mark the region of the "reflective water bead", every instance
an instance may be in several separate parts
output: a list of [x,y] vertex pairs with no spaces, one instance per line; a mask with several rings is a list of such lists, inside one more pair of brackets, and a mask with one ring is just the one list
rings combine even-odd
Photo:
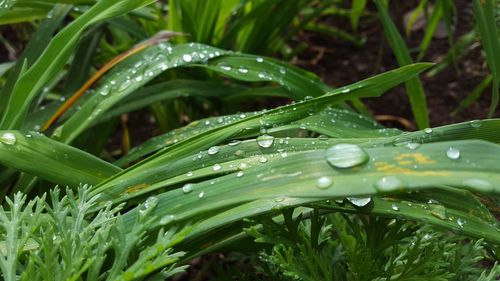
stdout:
[[457,148],[451,147],[446,151],[446,155],[449,159],[456,160],[460,157],[460,152]]
[[213,155],[219,152],[219,147],[217,146],[213,146],[208,149],[208,153],[209,155]]
[[183,193],[188,194],[186,193],[190,193],[193,189],[193,184],[189,183],[187,184],[185,184],[182,188]]
[[371,197],[361,197],[363,198],[357,197],[347,197],[346,199],[352,204],[358,207],[363,207],[369,204],[371,201],[372,200]]
[[248,73],[248,69],[243,67],[240,67],[238,70],[238,72],[243,73],[241,74],[245,74]]
[[332,184],[333,182],[331,178],[332,177],[325,176],[319,177],[316,183],[316,187],[320,189],[325,189],[329,188]]
[[431,128],[425,128],[424,131],[425,133],[429,134],[433,132],[433,129]]
[[266,163],[268,160],[265,156],[261,156],[259,159],[259,162],[262,163]]
[[191,62],[192,60],[192,56],[189,54],[184,54],[183,57],[182,57],[185,62]]
[[220,164],[216,164],[213,166],[213,170],[216,171],[222,170],[220,169],[222,168]]
[[260,63],[263,62],[263,58],[262,57],[258,57],[257,56],[256,61]]
[[15,144],[17,140],[15,135],[13,133],[7,132],[3,132],[5,133],[0,134],[0,142],[4,144],[10,145],[14,145]]
[[241,177],[245,174],[244,173],[243,171],[239,171],[238,173],[237,171],[236,177]]
[[395,211],[399,211],[399,207],[395,204],[392,204],[391,207],[392,210]]
[[382,192],[389,192],[402,189],[405,187],[405,184],[398,178],[394,176],[386,176],[376,181],[374,185],[376,189]]
[[261,135],[256,139],[259,146],[264,148],[268,148],[268,147],[272,146],[272,145],[274,141],[274,137],[270,135]]
[[369,159],[368,155],[362,148],[357,145],[353,144],[337,144],[326,150],[326,158],[329,164],[337,168],[348,168],[360,165],[366,163]]

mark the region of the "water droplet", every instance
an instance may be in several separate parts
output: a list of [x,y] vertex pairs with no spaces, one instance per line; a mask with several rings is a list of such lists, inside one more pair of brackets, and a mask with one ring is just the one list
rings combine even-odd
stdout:
[[186,174],[186,176],[190,177],[193,176],[193,172],[192,171],[188,171]]
[[205,193],[204,195],[204,191],[202,191],[198,194],[198,198],[200,198],[200,199],[204,197]]
[[488,181],[481,179],[467,179],[463,181],[463,184],[476,190],[482,192],[490,192],[494,190],[492,184]]
[[462,218],[458,218],[457,221],[458,226],[461,228],[463,228],[466,222],[467,221],[460,219]]
[[473,120],[471,121],[470,122],[470,126],[474,128],[478,128],[481,127],[482,123],[482,121],[480,120]]
[[395,204],[392,204],[391,207],[391,209],[395,211],[399,211],[399,207]]
[[257,56],[256,61],[260,63],[263,62],[263,58],[262,57],[258,57]]
[[440,219],[446,219],[446,209],[443,205],[435,204],[430,204],[426,205],[430,208],[431,215]]
[[161,218],[159,223],[161,224],[159,225],[165,225],[171,223],[175,218],[175,216],[173,215],[165,215],[165,216]]
[[446,155],[449,159],[456,160],[460,157],[460,152],[457,148],[451,147],[446,151]]
[[316,187],[320,189],[325,189],[329,188],[332,184],[333,182],[331,178],[332,177],[325,176],[319,177],[316,183]]
[[431,128],[425,128],[424,131],[426,134],[431,134],[433,131],[433,129]]
[[220,169],[222,168],[220,164],[216,164],[213,166],[213,170],[216,171],[222,170]]
[[375,185],[374,185],[376,189],[382,192],[390,192],[403,189],[405,185],[401,180],[396,177],[392,176],[385,176],[387,177],[383,177],[375,182]]
[[248,69],[243,67],[240,67],[238,70],[238,72],[243,73],[241,74],[245,74],[248,73]]
[[232,68],[228,65],[224,63],[219,63],[218,65],[222,70],[226,71],[230,71],[231,69]]
[[351,144],[338,144],[326,150],[326,158],[329,164],[337,168],[348,168],[360,165],[366,163],[369,159],[368,155],[362,148],[357,145]]
[[193,189],[193,184],[189,183],[187,184],[185,184],[182,188],[183,193],[185,194],[190,193]]
[[147,198],[145,202],[140,206],[139,211],[140,216],[143,217],[150,213],[157,205],[159,201],[158,197],[152,196],[148,198]]
[[208,149],[208,153],[209,155],[213,155],[219,152],[219,147],[217,146],[213,146]]
[[261,135],[256,139],[259,146],[264,148],[268,148],[272,145],[274,141],[274,137],[270,135]]
[[279,70],[280,73],[282,74],[286,74],[286,69],[284,67],[280,67]]
[[138,82],[139,82],[143,80],[143,77],[142,76],[138,76],[134,79]]
[[183,57],[182,57],[185,62],[191,62],[192,60],[192,56],[189,54],[184,54]]
[[268,160],[265,156],[261,156],[259,159],[259,162],[262,163],[266,163]]
[[237,171],[236,177],[241,177],[245,174],[244,173],[243,171],[239,171],[238,173]]
[[17,140],[15,135],[14,134],[9,132],[5,132],[5,133],[0,134],[0,142],[4,144],[10,145],[14,145],[15,144]]
[[232,140],[227,144],[230,146],[235,146],[241,143],[241,141],[239,140]]
[[420,148],[420,143],[412,142],[408,142],[406,145],[406,147],[410,149],[411,150],[416,150],[419,146]]
[[371,202],[371,197],[347,197],[346,199],[352,204],[358,207],[363,207],[367,205]]

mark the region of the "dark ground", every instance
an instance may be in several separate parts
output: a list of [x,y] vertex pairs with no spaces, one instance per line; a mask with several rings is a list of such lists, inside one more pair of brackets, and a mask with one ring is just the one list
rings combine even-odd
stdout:
[[[363,18],[360,23],[359,31],[366,39],[366,43],[360,47],[341,39],[316,33],[308,32],[301,34],[301,39],[309,43],[309,48],[298,57],[296,64],[317,74],[328,84],[334,86],[343,86],[391,69],[397,68],[398,64],[385,40],[382,26],[376,19],[363,21]],[[481,51],[480,45],[476,44],[467,54],[458,61],[458,72],[452,65],[433,77],[421,76],[427,99],[431,126],[436,126],[476,119],[486,118],[490,104],[491,88],[488,88],[476,102],[456,116],[449,115],[469,93],[486,77],[489,72]],[[375,116],[380,115],[392,115],[405,118],[413,121],[412,114],[404,86],[398,86],[384,95],[380,98],[366,100],[366,104]],[[457,7],[457,16],[455,22],[454,38],[458,38],[473,29],[474,24],[471,1],[453,1]],[[448,38],[433,38],[423,62],[438,62],[449,51]],[[403,15],[416,6],[416,1],[398,1],[396,5],[391,5],[391,16],[401,32],[403,29]],[[417,49],[423,36],[423,29],[412,33],[410,38],[406,40],[410,50]],[[346,30],[350,30],[350,24],[347,18],[336,17],[325,19],[325,23],[340,26]],[[369,10],[376,12],[374,5],[369,1]],[[500,111],[497,110],[496,118],[500,116]],[[391,126],[398,124],[385,124]],[[412,56],[416,57],[416,51]]]

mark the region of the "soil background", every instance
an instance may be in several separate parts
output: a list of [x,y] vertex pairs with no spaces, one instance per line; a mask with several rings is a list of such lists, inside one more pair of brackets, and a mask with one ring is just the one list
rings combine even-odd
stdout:
[[[385,38],[383,28],[378,19],[364,20],[362,17],[358,32],[366,39],[366,43],[359,47],[343,39],[312,32],[303,32],[298,39],[309,43],[309,48],[298,56],[296,65],[307,69],[319,75],[327,84],[338,87],[352,83],[382,72],[399,67]],[[477,101],[454,117],[450,114],[489,73],[480,44],[478,43],[472,46],[466,54],[457,61],[457,70],[451,65],[433,77],[429,77],[424,74],[421,78],[427,99],[431,126],[436,126],[476,119],[486,118],[491,100],[491,90],[489,86]],[[378,98],[364,100],[366,105],[374,115],[392,115],[405,118],[414,122],[405,87],[401,85]],[[471,1],[454,1],[457,11],[454,21],[454,31],[453,36],[455,40],[475,28]],[[400,32],[404,31],[403,16],[417,6],[419,1],[398,1],[391,2],[390,9],[391,18],[398,27]],[[438,62],[446,55],[450,48],[446,37],[433,39],[422,62]],[[419,45],[424,35],[423,29],[412,32],[410,37],[403,36],[409,49],[414,51],[411,56],[416,57]],[[338,17],[324,18],[324,23],[355,33],[352,29],[348,18]],[[376,6],[368,0],[368,10],[376,14]],[[384,124],[390,127],[394,126],[399,127],[396,123]],[[500,117],[500,111],[496,110],[496,117]]]

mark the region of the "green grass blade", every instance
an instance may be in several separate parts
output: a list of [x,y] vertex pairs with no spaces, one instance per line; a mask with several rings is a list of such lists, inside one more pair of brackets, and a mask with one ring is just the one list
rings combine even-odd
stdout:
[[[400,66],[402,66],[413,63],[411,57],[403,39],[391,19],[388,13],[387,8],[380,0],[376,0],[375,2],[377,6],[387,39]],[[422,129],[429,126],[428,113],[426,99],[422,84],[419,78],[415,77],[407,82],[406,85],[407,92],[415,119],[418,128]]]
[[[244,132],[257,132],[264,126],[270,128],[290,122],[308,116],[311,110],[319,110],[333,104],[355,97],[380,95],[392,87],[409,79],[428,68],[430,64],[415,64],[381,74],[365,80],[335,90],[322,96],[293,104],[284,106],[251,116],[243,116],[240,120],[224,126],[198,134],[177,143],[160,151],[143,161],[138,163],[100,185],[94,192],[98,193],[106,190],[110,187],[124,191],[137,185],[144,187],[151,184],[143,184],[148,174],[157,174],[157,169],[162,169],[172,163],[177,159],[187,156],[194,151],[201,151],[227,140],[237,134]],[[163,174],[147,180],[159,181],[167,175]]]
[[70,24],[57,34],[35,63],[19,78],[14,86],[0,124],[0,128],[5,129],[11,129],[21,127],[27,114],[30,104],[44,85],[48,82],[61,70],[71,54],[82,32],[89,26],[99,21],[125,13],[154,1],[150,0],[118,1],[105,0],[99,1],[86,12]]
[[488,117],[492,118],[498,105],[499,99],[500,68],[500,53],[497,51],[500,50],[500,43],[498,37],[498,30],[496,25],[495,14],[496,8],[493,0],[484,0],[486,1],[473,0],[473,6],[474,16],[479,33],[482,45],[486,55],[486,60],[491,72],[493,76],[492,89],[492,99],[489,110]]
[[420,51],[417,58],[417,61],[421,61],[425,55],[427,50],[430,45],[433,36],[443,15],[443,9],[444,1],[438,1],[435,5],[431,16],[428,23],[426,25],[424,32],[424,37],[421,42],[419,48]]
[[97,184],[112,175],[118,173],[121,169],[79,149],[59,143],[38,133],[34,132],[22,133],[18,131],[2,131],[0,134],[0,163],[5,166],[25,172],[62,185],[77,186],[81,183]]
[[290,96],[298,99],[303,98],[307,95],[318,96],[330,88],[319,81],[315,76],[307,72],[272,59],[230,52],[204,45],[194,43],[171,46],[165,43],[153,46],[130,58],[125,62],[119,65],[110,73],[104,77],[100,85],[86,103],[66,122],[55,131],[54,137],[63,142],[69,143],[73,140],[85,129],[96,122],[103,114],[136,90],[166,70],[183,67],[196,67],[207,68],[242,81],[265,82],[275,82],[280,84],[289,92]]
[[[500,171],[497,165],[500,153],[500,146],[482,141],[469,140],[463,141],[432,143],[423,145],[416,150],[400,147],[365,148],[370,160],[364,165],[346,169],[336,169],[329,165],[325,157],[325,151],[321,150],[299,153],[262,164],[258,164],[245,170],[243,177],[238,177],[233,173],[211,180],[204,181],[194,184],[190,192],[185,194],[180,188],[158,195],[159,203],[152,213],[160,217],[166,217],[166,223],[204,220],[222,211],[259,200],[251,209],[245,208],[238,210],[239,220],[252,214],[258,214],[282,208],[349,196],[362,196],[391,194],[433,188],[445,185],[473,191],[500,194]],[[467,220],[463,227],[471,235],[484,238],[495,243],[500,243],[500,234],[496,225],[490,223],[487,230],[483,224],[479,233],[473,215],[467,213]],[[446,213],[430,208],[427,212],[428,217],[433,216],[441,220],[441,225],[458,229],[456,221],[450,222]],[[326,175],[332,179],[331,185],[318,189],[318,179]],[[457,159],[450,159],[445,152],[451,147],[458,149],[462,155]],[[125,220],[131,223],[134,217],[134,211],[125,215]],[[389,178],[393,184],[385,185],[383,178]],[[392,218],[400,215],[387,207],[387,211],[393,213]],[[451,205],[451,201],[444,198],[441,203]],[[227,223],[219,220],[218,227]],[[433,210],[441,213],[432,214]],[[218,184],[211,184],[212,180]]]

